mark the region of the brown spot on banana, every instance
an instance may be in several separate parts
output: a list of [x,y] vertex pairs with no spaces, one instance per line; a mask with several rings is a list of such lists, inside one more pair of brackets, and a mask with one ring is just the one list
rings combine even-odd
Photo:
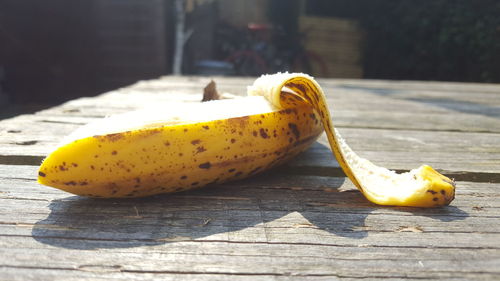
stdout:
[[201,169],[209,169],[211,168],[211,164],[210,162],[206,162],[204,163],[199,165],[198,167]]
[[196,148],[196,150],[195,154],[198,154],[206,151],[206,148],[204,146],[200,146]]
[[269,137],[269,136],[266,131],[266,129],[262,128],[259,129],[260,136],[264,139],[270,138]]

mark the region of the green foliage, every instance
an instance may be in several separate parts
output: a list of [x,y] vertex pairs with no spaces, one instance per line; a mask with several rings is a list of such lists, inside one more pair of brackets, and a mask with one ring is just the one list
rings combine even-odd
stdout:
[[364,55],[365,77],[370,78],[434,80],[500,82],[500,0],[424,0],[420,1],[402,0],[375,0],[373,1],[359,1],[356,15],[365,30]]
[[365,31],[364,52],[364,63],[365,77],[370,78],[463,81],[500,82],[500,0],[350,0],[307,0],[306,11],[310,15],[353,18],[358,20]]

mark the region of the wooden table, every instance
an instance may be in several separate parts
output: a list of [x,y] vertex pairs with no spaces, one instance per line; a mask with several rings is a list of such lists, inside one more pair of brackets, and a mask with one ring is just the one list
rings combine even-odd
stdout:
[[[164,77],[160,79],[143,82],[92,98],[82,98],[30,115],[23,115],[0,121],[0,280],[290,280],[415,279],[500,280],[500,85],[422,82],[343,80],[319,80],[328,96],[335,124],[354,150],[377,164],[402,171],[427,163],[457,180],[457,196],[450,206],[436,209],[381,207],[367,202],[344,175],[329,151],[324,136],[307,151],[286,166],[249,179],[194,191],[132,200],[101,200],[78,197],[36,183],[37,165],[58,141],[80,125],[103,116],[176,99],[197,101],[209,78],[197,77]],[[253,79],[231,78],[216,78],[219,90],[243,95]]]

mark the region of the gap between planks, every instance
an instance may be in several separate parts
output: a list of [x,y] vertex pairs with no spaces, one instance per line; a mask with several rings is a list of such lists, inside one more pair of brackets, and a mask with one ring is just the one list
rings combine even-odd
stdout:
[[[340,167],[309,166],[291,166],[286,164],[283,166],[278,168],[273,172],[283,174],[284,177],[287,174],[313,176],[336,177],[345,177],[345,174]],[[463,171],[456,171],[440,170],[438,171],[450,178],[452,178],[457,181],[465,181],[485,183],[500,183],[500,173],[487,173]],[[0,155],[0,165],[16,165],[39,166],[45,157],[41,156],[17,155]],[[398,169],[394,169],[398,173],[404,173],[410,170]]]

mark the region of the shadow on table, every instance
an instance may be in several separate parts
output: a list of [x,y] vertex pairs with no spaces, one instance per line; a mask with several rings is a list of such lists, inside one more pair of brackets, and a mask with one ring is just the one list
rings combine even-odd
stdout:
[[137,199],[111,200],[84,198],[75,196],[53,201],[49,207],[51,211],[47,218],[36,223],[31,235],[38,241],[58,247],[84,249],[133,247],[160,244],[179,241],[187,241],[210,236],[209,240],[226,241],[234,240],[233,232],[243,230],[244,239],[251,241],[271,242],[266,240],[269,233],[278,233],[289,228],[300,228],[300,232],[315,232],[319,229],[341,236],[359,239],[366,236],[366,232],[361,230],[369,210],[363,213],[348,212],[349,207],[364,203],[362,198],[353,200],[342,195],[344,193],[351,197],[360,197],[354,192],[335,192],[344,180],[340,178],[324,179],[336,186],[329,186],[328,192],[300,187],[302,183],[290,181],[283,183],[283,179],[278,175],[267,174],[249,180],[226,184],[215,187],[169,195],[163,195]]
[[356,243],[366,237],[370,231],[387,231],[387,229],[374,229],[365,225],[366,218],[372,213],[419,215],[443,221],[448,221],[464,219],[468,214],[454,207],[424,210],[420,209],[380,207],[370,203],[343,177],[334,177],[302,174],[296,176],[285,167],[250,179],[181,193],[134,199],[93,199],[74,196],[50,202],[50,215],[35,224],[31,235],[39,242],[59,247],[79,249],[122,248],[152,245],[206,238],[212,241],[243,241],[268,242],[292,241],[299,243],[310,243],[324,240],[351,239],[351,243]]
[[314,198],[307,198],[302,190],[284,190],[262,187],[258,189],[249,186],[270,177],[264,176],[248,182],[248,186],[225,185],[201,191],[186,192],[182,194],[157,196],[148,198],[123,200],[107,200],[91,199],[74,196],[61,200],[55,200],[50,205],[51,212],[47,218],[36,223],[32,235],[37,241],[58,247],[79,249],[122,248],[161,244],[179,241],[187,241],[210,236],[209,240],[232,241],[231,232],[243,230],[242,235],[250,241],[273,242],[265,240],[269,234],[279,235],[280,231],[289,232],[291,228],[302,228],[294,231],[306,237],[318,235],[333,235],[357,240],[365,238],[370,230],[365,227],[365,220],[373,211],[406,212],[412,215],[426,216],[444,222],[465,219],[468,214],[453,206],[438,209],[380,208],[365,201],[357,191],[333,192],[310,191],[306,193],[325,193]]

